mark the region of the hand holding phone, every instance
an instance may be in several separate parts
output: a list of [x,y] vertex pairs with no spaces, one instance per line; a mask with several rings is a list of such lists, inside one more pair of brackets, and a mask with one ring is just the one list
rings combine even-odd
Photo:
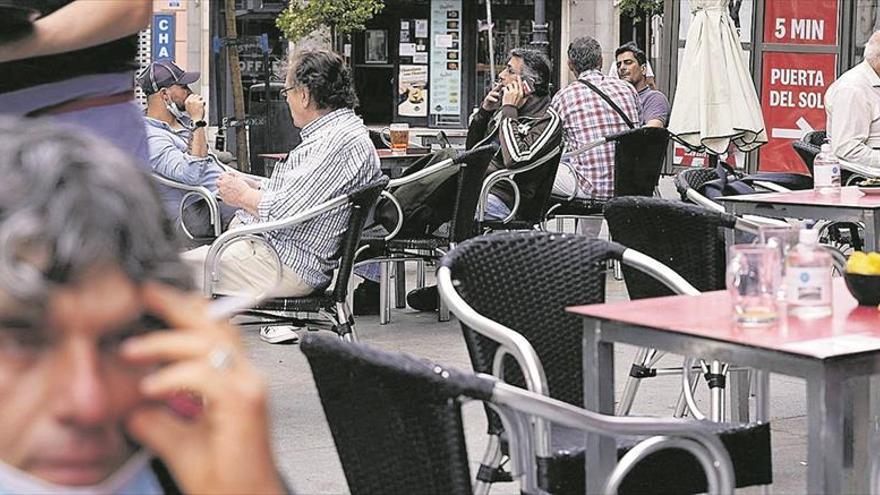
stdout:
[[155,371],[144,377],[139,386],[145,402],[130,412],[126,419],[126,430],[133,440],[156,453],[174,474],[176,481],[184,493],[285,493],[273,459],[269,439],[268,390],[260,374],[249,361],[237,329],[224,321],[218,321],[209,314],[208,306],[202,297],[153,283],[145,283],[142,291],[145,308],[167,322],[174,331],[154,332],[127,339],[122,348],[122,357],[135,366],[155,366]]
[[513,80],[513,81],[506,85],[504,89],[504,94],[502,100],[502,105],[512,105],[519,108],[524,103],[527,96],[525,92],[526,85],[523,84],[522,79],[517,75]]

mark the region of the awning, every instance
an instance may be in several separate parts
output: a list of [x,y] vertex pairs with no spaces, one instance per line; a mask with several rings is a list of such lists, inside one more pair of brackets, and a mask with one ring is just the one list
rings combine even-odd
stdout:
[[729,14],[729,0],[690,0],[693,19],[687,35],[685,51],[681,65],[668,128],[674,139],[693,149],[719,154],[726,153],[731,142],[743,152],[755,149],[768,141],[760,106],[752,78],[744,59],[739,36]]

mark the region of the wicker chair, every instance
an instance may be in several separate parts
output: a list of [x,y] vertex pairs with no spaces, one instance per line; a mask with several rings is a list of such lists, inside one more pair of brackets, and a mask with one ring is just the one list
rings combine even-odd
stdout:
[[204,291],[210,297],[214,297],[213,287],[217,280],[214,274],[219,274],[218,264],[224,250],[233,243],[246,239],[257,240],[265,243],[274,250],[260,234],[292,227],[339,208],[351,208],[349,223],[334,259],[338,261],[334,286],[328,290],[319,290],[306,297],[285,297],[262,299],[248,306],[241,314],[259,318],[258,325],[281,324],[287,322],[302,323],[301,317],[310,318],[316,315],[330,323],[330,329],[345,340],[356,340],[355,325],[347,299],[349,282],[361,236],[367,216],[388,183],[388,177],[383,177],[361,189],[344,196],[335,198],[289,218],[245,226],[225,232],[212,244],[205,261]]
[[791,144],[793,148],[803,161],[811,176],[813,173],[813,166],[815,157],[821,150],[821,145],[825,143],[827,138],[827,134],[825,130],[807,132],[800,140],[793,141]]
[[[514,169],[502,169],[491,174],[484,180],[477,211],[478,227],[480,231],[522,230],[529,230],[542,223],[548,210],[554,181],[562,153],[562,148],[555,148],[546,155],[534,160],[525,167]],[[506,219],[488,221],[484,219],[484,211],[488,196],[493,187],[505,181],[514,193],[514,206]],[[521,203],[520,182],[531,182],[535,180],[538,184],[531,199],[525,203]]]
[[[620,462],[604,484],[606,493],[637,493],[639,481],[644,482],[662,469],[674,466],[675,477],[709,478],[708,486],[710,493],[733,493],[733,476],[730,460],[722,444],[705,423],[652,419],[627,421],[590,412],[553,399],[508,385],[490,376],[465,373],[410,356],[316,335],[307,335],[300,348],[308,358],[351,494],[464,494],[472,492],[460,405],[465,400],[479,400],[499,411],[512,432],[511,441],[522,461],[521,492],[527,494],[543,493],[537,489],[533,459],[536,450],[530,434],[533,417],[563,425],[575,433],[586,431],[616,436],[664,435],[628,441],[620,453]],[[583,491],[584,462],[581,458],[579,480]]]
[[[680,202],[654,198],[622,197],[611,200],[606,206],[605,216],[613,239],[628,247],[645,253],[673,269],[700,291],[724,290],[726,262],[723,231],[736,229],[738,220],[735,216]],[[658,376],[654,365],[664,355],[653,350],[642,350],[634,361],[617,411],[619,415],[628,415],[641,380]],[[635,299],[673,295],[670,290],[637,270],[624,267],[624,277],[630,298]],[[723,411],[723,380],[708,380],[713,394],[713,412],[720,421]],[[723,375],[720,363],[715,362],[709,375]],[[680,400],[675,412],[682,414],[685,404]]]
[[[379,262],[381,267],[380,284],[380,325],[390,322],[390,268],[392,262],[401,273],[404,262],[411,261],[432,263],[441,257],[455,244],[471,237],[477,233],[475,217],[481,185],[490,161],[496,150],[495,146],[487,145],[460,154],[456,157],[433,165],[415,174],[396,179],[389,184],[390,189],[384,193],[398,208],[398,223],[391,233],[385,233],[381,236],[367,235],[362,239],[368,257],[358,257],[359,264],[368,261]],[[435,172],[439,172],[453,165],[460,167],[456,175],[456,184],[452,216],[448,230],[439,234],[427,234],[415,235],[401,232],[403,212],[394,195],[393,189]],[[397,302],[402,304],[405,290],[400,290],[404,274],[398,273]],[[441,321],[448,321],[448,312],[441,303],[439,315]],[[417,287],[425,285],[422,275]]]
[[[614,196],[632,195],[653,196],[656,187],[665,162],[669,136],[669,132],[662,128],[644,127],[609,136],[590,144],[579,150],[570,151],[563,155],[563,162],[566,158],[588,151],[598,145],[615,142],[614,175]],[[604,200],[575,198],[576,192],[570,197],[551,196],[551,205],[544,219],[561,218],[573,218],[580,219],[601,213],[604,205]]]
[[[494,374],[506,382],[578,406],[583,403],[583,365],[582,342],[583,321],[565,311],[568,306],[603,303],[605,293],[605,265],[610,259],[641,267],[683,293],[698,293],[679,276],[654,260],[616,244],[575,235],[532,231],[503,233],[475,238],[459,245],[442,260],[438,275],[440,292],[460,320],[473,367],[477,372]],[[738,486],[771,483],[769,428],[767,424],[734,427],[716,425],[723,430],[722,436],[736,468]],[[539,463],[541,488],[552,493],[583,493],[583,439],[564,429],[551,431],[551,449]],[[661,470],[644,479],[640,489],[649,491],[698,492],[706,488],[696,476],[689,476],[677,468],[665,473]],[[491,440],[477,477],[478,488],[494,481],[504,446],[503,438]],[[499,437],[505,429],[499,418],[487,409],[490,437]]]

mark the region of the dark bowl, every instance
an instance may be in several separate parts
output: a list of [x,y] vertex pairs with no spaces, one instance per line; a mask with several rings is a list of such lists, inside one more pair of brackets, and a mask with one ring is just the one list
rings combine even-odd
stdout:
[[866,305],[877,306],[880,302],[880,275],[869,275],[846,273],[844,277],[847,287],[854,298],[858,301],[860,305]]

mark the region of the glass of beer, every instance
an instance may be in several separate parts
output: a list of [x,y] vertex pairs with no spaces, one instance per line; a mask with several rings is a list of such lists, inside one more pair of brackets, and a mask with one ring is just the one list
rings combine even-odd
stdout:
[[779,303],[777,298],[780,268],[779,250],[776,246],[756,245],[734,245],[729,248],[728,262],[726,276],[727,287],[733,303],[733,315],[737,324],[744,326],[763,326],[775,323],[779,316]]
[[385,129],[389,131],[390,137],[390,142],[385,143],[391,148],[393,154],[405,154],[407,150],[409,141],[409,124],[405,123],[395,123],[382,130],[382,137],[385,142],[384,136]]

